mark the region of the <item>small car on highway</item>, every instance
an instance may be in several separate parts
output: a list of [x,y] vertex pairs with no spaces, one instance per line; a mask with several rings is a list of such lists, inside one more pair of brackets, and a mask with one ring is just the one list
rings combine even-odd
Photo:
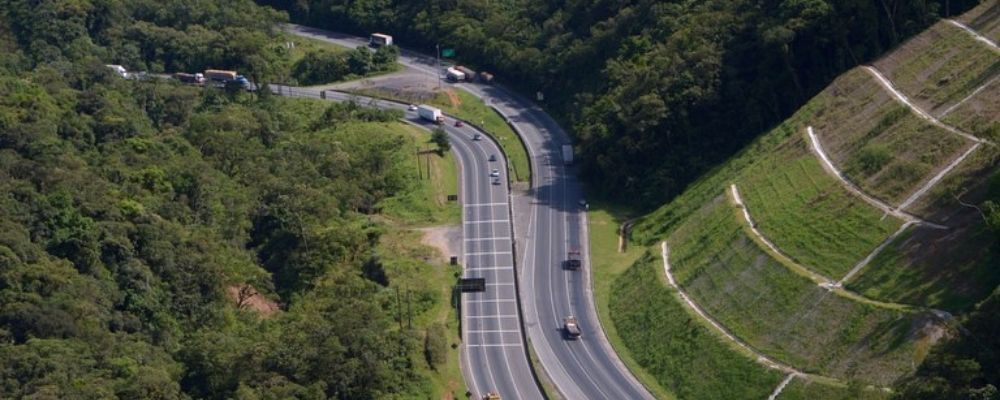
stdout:
[[496,177],[494,177],[492,181],[492,184],[495,185],[500,185],[501,183],[501,182],[500,178]]
[[409,111],[415,111],[419,108],[415,105],[411,104],[408,108]]
[[460,127],[464,126],[464,123],[460,120],[456,120],[454,124],[455,127]]
[[477,133],[473,135],[472,140],[477,141],[481,140],[481,135]]
[[498,169],[492,169],[491,173],[490,174],[491,177],[499,177],[500,174]]
[[491,154],[488,159],[491,163],[492,162],[496,161],[496,155],[492,154]]

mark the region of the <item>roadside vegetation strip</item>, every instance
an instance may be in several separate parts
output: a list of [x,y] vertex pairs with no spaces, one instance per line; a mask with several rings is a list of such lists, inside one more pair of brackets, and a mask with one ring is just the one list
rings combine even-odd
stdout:
[[799,274],[804,276],[812,280],[821,286],[829,287],[833,284],[832,280],[816,272],[812,269],[801,264],[797,263],[779,249],[758,230],[756,224],[750,215],[748,207],[744,204],[736,184],[731,184],[729,193],[731,201],[741,210],[744,220],[750,230],[758,240],[766,246],[783,264],[791,267]]
[[855,194],[870,204],[880,209],[884,212],[908,222],[914,222],[934,228],[939,229],[949,229],[946,226],[930,222],[909,214],[867,194],[857,186],[850,181],[830,160],[825,153],[819,140],[815,134],[812,126],[807,126],[807,136],[811,145],[810,147],[816,155],[821,160],[825,170],[832,175],[839,179],[849,191]]
[[949,132],[963,137],[974,142],[985,142],[992,145],[996,145],[993,142],[983,139],[962,131],[950,125],[944,123],[932,116],[916,105],[904,94],[899,91],[882,73],[872,66],[864,66],[863,68],[879,81],[878,82],[901,103],[908,107],[916,115]]
[[801,374],[801,372],[793,368],[778,361],[772,359],[756,350],[748,344],[739,339],[717,321],[702,310],[684,291],[677,283],[672,275],[669,260],[669,247],[666,241],[661,242],[661,254],[663,262],[663,268],[667,281],[691,310],[708,323],[723,336],[741,348],[753,354],[758,362],[767,367],[780,370],[792,374]]
[[1000,52],[1000,47],[998,47],[997,43],[990,39],[982,35],[978,32],[970,27],[956,20],[952,19],[948,19],[947,22],[965,31],[972,36],[977,40],[990,46],[994,52]]

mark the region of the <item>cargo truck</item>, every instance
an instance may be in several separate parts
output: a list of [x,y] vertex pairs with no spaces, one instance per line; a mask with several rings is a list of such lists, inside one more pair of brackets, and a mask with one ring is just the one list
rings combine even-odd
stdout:
[[203,76],[205,80],[225,85],[231,82],[236,82],[242,87],[249,89],[250,83],[244,76],[240,75],[235,71],[225,70],[219,70],[209,69],[204,71]]
[[389,46],[393,44],[393,38],[392,36],[380,33],[373,33],[370,37],[369,46],[376,47]]
[[446,78],[450,81],[456,82],[458,81],[462,81],[466,79],[466,74],[461,71],[453,67],[448,67],[446,70]]
[[437,108],[426,105],[419,105],[417,108],[417,112],[420,117],[424,119],[438,124],[443,124],[444,120],[441,110]]
[[473,81],[475,80],[477,76],[476,72],[466,67],[462,66],[456,66],[455,69],[460,72],[464,75],[464,80],[467,81]]
[[576,317],[571,315],[572,316],[567,316],[564,320],[564,330],[566,338],[572,340],[578,339],[581,335],[581,331]]
[[197,73],[193,74],[180,72],[174,74],[174,78],[183,83],[192,84],[196,84],[200,85],[204,83],[205,79],[203,73]]
[[568,166],[573,164],[573,149],[572,145],[562,145],[562,156],[564,164]]

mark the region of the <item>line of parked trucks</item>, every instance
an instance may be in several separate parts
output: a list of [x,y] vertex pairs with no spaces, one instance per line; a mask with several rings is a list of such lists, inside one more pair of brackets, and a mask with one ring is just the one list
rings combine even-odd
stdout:
[[232,83],[238,84],[241,87],[250,89],[251,85],[249,80],[235,71],[227,70],[222,70],[208,69],[201,73],[188,73],[180,72],[173,74],[174,78],[183,83],[199,85],[209,84],[226,85]]

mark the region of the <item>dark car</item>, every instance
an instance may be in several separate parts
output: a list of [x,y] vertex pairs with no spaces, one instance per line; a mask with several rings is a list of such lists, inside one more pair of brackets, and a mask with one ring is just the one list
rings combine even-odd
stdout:
[[464,123],[460,120],[456,120],[454,124],[455,127],[460,127],[464,126]]

